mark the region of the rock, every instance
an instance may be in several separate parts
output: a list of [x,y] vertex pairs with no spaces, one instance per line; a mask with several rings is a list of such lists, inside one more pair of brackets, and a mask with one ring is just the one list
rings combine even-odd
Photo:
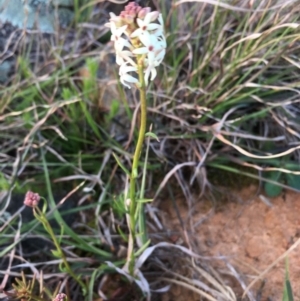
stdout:
[[8,75],[12,67],[12,66],[11,62],[7,61],[6,61],[0,64],[0,82],[4,82],[8,79]]
[[50,33],[54,33],[57,25],[64,27],[68,26],[72,22],[74,15],[72,11],[72,1],[68,0],[58,0],[54,1],[48,0],[0,0],[0,21],[4,23],[9,21],[14,26],[20,28],[33,29],[38,28],[41,32]]

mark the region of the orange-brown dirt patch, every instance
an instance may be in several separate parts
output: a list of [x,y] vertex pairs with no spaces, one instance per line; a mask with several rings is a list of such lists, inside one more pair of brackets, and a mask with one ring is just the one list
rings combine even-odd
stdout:
[[[161,205],[166,217],[166,228],[176,231],[182,231],[182,237],[188,237],[188,244],[194,246],[194,251],[201,255],[210,256],[226,256],[226,260],[212,260],[211,264],[221,272],[229,285],[233,288],[239,298],[243,291],[238,281],[233,281],[234,276],[228,276],[230,271],[228,263],[234,268],[243,282],[247,285],[289,249],[300,237],[300,194],[293,192],[287,192],[278,197],[270,199],[270,204],[262,200],[257,193],[257,187],[251,186],[231,195],[233,199],[222,204],[221,201],[214,204],[207,200],[199,200],[193,207],[188,209],[186,201],[177,201],[178,211],[183,222],[182,224],[174,207],[167,203]],[[256,301],[282,300],[285,272],[285,260],[283,259],[256,283],[251,290]],[[296,247],[288,256],[290,277],[296,300],[300,300],[300,247]],[[175,301],[186,300],[178,297],[178,293]],[[185,229],[181,229],[183,224]],[[184,235],[185,231],[189,235]]]

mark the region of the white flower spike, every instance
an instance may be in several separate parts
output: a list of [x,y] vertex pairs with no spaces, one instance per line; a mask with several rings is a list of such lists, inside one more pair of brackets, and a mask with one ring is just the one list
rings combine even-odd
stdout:
[[110,13],[110,22],[104,25],[111,29],[112,34],[111,39],[114,43],[116,54],[116,63],[120,66],[119,73],[121,83],[126,87],[131,88],[130,84],[139,84],[139,79],[128,73],[138,73],[138,66],[142,66],[144,74],[144,81],[147,86],[149,82],[149,78],[152,82],[157,74],[156,68],[161,64],[166,52],[166,40],[164,34],[164,24],[162,16],[158,11],[153,11],[148,7],[143,8],[134,2],[130,2],[120,14],[119,17],[112,13]]

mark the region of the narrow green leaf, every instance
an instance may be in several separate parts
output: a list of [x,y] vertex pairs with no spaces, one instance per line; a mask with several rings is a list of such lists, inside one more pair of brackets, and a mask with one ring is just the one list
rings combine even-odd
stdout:
[[146,248],[150,245],[151,241],[150,238],[136,253],[135,251],[135,255],[134,253],[135,257],[136,257],[142,254]]
[[117,114],[119,111],[120,105],[120,101],[116,99],[113,99],[110,106],[110,110],[108,116],[107,114],[106,121],[108,122],[112,120]]
[[282,183],[282,173],[279,171],[273,171],[265,173],[265,178],[272,181],[273,182],[265,182],[264,187],[265,193],[270,197],[275,197],[279,195],[282,191],[282,187],[276,184],[277,183]]
[[153,202],[153,199],[149,199],[146,198],[142,199],[138,199],[137,202],[140,203],[149,203]]
[[153,138],[159,142],[159,139],[155,133],[151,132],[147,132],[145,135],[145,137],[149,137]]
[[87,123],[89,124],[92,129],[94,134],[95,134],[100,141],[102,137],[99,130],[98,131],[98,126],[95,122],[86,105],[83,100],[79,102],[86,119]]
[[51,253],[57,258],[61,258],[62,257],[60,252],[57,250],[51,250]]
[[[66,234],[70,235],[70,236],[74,241],[78,243],[77,246],[82,249],[89,251],[87,252],[92,252],[101,256],[102,256],[107,259],[111,257],[113,255],[99,248],[89,244],[68,226],[62,217],[58,209],[53,212],[56,221],[64,227],[64,230]],[[54,200],[52,190],[49,174],[48,169],[45,158],[44,150],[42,148],[41,150],[41,154],[43,165],[44,175],[49,197],[49,203],[53,209],[57,206]]]
[[122,170],[128,175],[130,175],[130,173],[127,169],[122,163],[119,157],[114,153],[113,154],[113,155],[116,161]]
[[285,276],[284,289],[282,301],[294,301],[292,288],[291,285],[289,278],[288,260],[288,258],[286,258],[285,267]]
[[92,274],[88,282],[88,301],[93,301],[94,299],[94,291],[95,283],[99,277],[103,274],[104,274],[103,268],[100,265],[100,268],[95,269]]
[[288,278],[285,282],[286,289],[287,293],[288,301],[294,301],[292,289],[291,284],[289,279]]
[[126,234],[124,233],[120,227],[120,226],[117,227],[118,231],[118,232],[122,238],[125,242],[128,242],[128,238]]
[[287,174],[286,177],[288,186],[290,186],[290,187],[295,189],[300,190],[300,175],[291,174]]
[[42,197],[41,200],[42,198],[43,204],[42,211],[45,215],[47,211],[47,200],[46,199]]
[[68,273],[69,272],[67,268],[65,267],[63,262],[60,262],[59,267],[60,271],[66,273]]

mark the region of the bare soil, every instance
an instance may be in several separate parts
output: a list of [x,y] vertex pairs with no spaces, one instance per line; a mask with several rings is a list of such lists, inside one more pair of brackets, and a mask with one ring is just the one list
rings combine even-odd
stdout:
[[[292,246],[295,248],[288,255],[290,278],[296,300],[300,300],[300,248],[296,245],[300,235],[300,194],[288,191],[278,197],[271,199],[267,202],[257,193],[258,189],[254,185],[231,194],[231,200],[213,202],[209,200],[199,200],[192,208],[188,208],[186,201],[180,200],[173,206],[166,202],[160,206],[165,213],[165,226],[173,233],[177,231],[182,234],[171,236],[176,240],[183,239],[185,245],[193,245],[196,253],[207,256],[226,256],[220,260],[215,259],[210,262],[221,274],[226,284],[232,287],[236,293],[238,300],[242,295],[244,290],[242,286],[248,286],[254,279],[258,279],[251,291],[254,300],[264,301],[281,300],[283,292],[285,272],[285,256],[265,275],[259,276],[263,272]],[[168,301],[174,300],[178,301],[187,300],[187,292],[175,286],[164,299]],[[199,300],[199,296],[190,293],[189,300]],[[176,205],[178,209],[176,214]]]

